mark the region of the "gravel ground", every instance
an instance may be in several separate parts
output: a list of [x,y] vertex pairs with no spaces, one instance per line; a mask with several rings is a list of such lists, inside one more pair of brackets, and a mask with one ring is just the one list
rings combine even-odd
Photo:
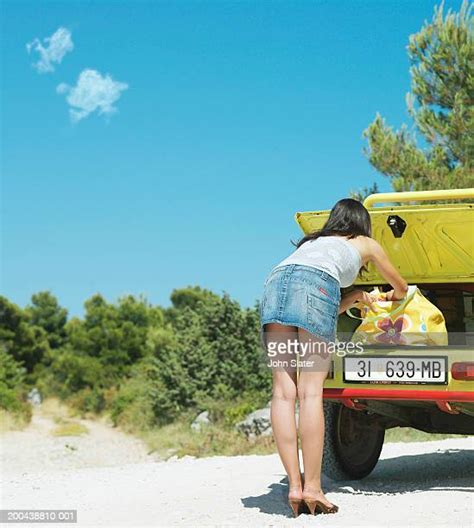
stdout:
[[[43,432],[6,433],[2,437],[2,457],[3,461],[1,507],[13,509],[77,509],[79,526],[310,526],[322,525],[334,527],[368,526],[387,527],[437,527],[441,526],[472,527],[474,523],[474,441],[472,437],[429,442],[385,444],[379,463],[373,473],[362,481],[324,482],[328,499],[340,506],[338,514],[312,517],[304,514],[293,520],[285,500],[287,489],[281,464],[277,455],[261,456],[215,457],[200,459],[189,457],[165,462],[154,460],[137,441],[112,429],[106,432],[92,428],[89,437],[44,439],[45,424],[38,424]],[[77,445],[76,452],[64,447],[64,443]]]
[[105,422],[74,418],[70,420],[86,427],[88,433],[80,436],[54,436],[50,434],[59,426],[50,417],[42,414],[40,410],[35,409],[30,425],[24,430],[7,432],[0,437],[2,474],[19,473],[25,471],[29,473],[40,472],[51,472],[79,468],[105,466],[113,466],[139,462],[156,461],[160,458],[155,454],[149,455],[145,445],[138,439],[130,435],[125,434]]

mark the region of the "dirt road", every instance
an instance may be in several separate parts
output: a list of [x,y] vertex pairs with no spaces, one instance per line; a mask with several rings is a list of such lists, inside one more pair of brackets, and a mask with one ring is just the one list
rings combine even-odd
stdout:
[[[77,509],[79,526],[312,526],[321,525],[335,527],[367,526],[428,527],[452,526],[471,528],[474,520],[474,438],[463,438],[429,442],[385,444],[381,459],[374,472],[365,480],[337,483],[325,480],[327,497],[341,508],[338,514],[312,517],[304,514],[294,521],[284,499],[287,491],[278,455],[262,456],[216,457],[201,459],[187,458],[165,462],[155,460],[133,439],[114,430],[91,433],[86,437],[65,438],[45,439],[44,432],[13,432],[2,435],[2,484],[1,507],[15,509]],[[76,450],[68,449],[65,444],[74,445]]]

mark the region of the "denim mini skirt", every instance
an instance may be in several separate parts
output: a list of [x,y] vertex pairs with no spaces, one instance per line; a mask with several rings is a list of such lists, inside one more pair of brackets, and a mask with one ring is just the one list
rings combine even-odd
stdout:
[[262,298],[260,305],[260,320],[263,332],[263,325],[269,323],[277,323],[299,327],[328,341],[334,341],[336,337],[336,330],[338,314],[341,297],[340,284],[336,279],[323,270],[308,266],[295,264],[290,264],[275,268],[266,279]]

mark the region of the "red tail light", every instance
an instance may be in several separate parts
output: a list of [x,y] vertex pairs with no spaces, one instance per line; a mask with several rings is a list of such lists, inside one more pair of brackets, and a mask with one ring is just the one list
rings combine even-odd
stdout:
[[470,381],[474,380],[474,362],[458,362],[452,364],[451,369],[452,378],[458,380]]

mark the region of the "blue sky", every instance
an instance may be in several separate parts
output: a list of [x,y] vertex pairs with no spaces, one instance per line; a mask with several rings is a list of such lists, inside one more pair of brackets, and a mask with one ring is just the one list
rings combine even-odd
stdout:
[[[390,190],[388,181],[372,169],[363,154],[362,133],[378,111],[395,127],[408,120],[404,99],[409,87],[407,40],[433,14],[433,1],[197,2],[96,2],[26,2],[2,1],[2,293],[23,307],[35,291],[51,290],[72,315],[83,315],[83,301],[98,291],[112,302],[125,293],[145,294],[151,302],[168,305],[172,289],[194,284],[229,294],[247,307],[255,303],[268,270],[293,250],[289,240],[300,235],[292,217],[296,211],[328,209],[351,190],[378,181],[381,190]],[[84,70],[94,70],[100,83],[122,83],[115,101],[72,122],[67,98],[84,97],[77,79]],[[54,34],[61,27],[70,31],[73,48],[48,72],[37,71],[38,52],[25,46]],[[447,7],[459,8],[460,2],[447,2]]]

